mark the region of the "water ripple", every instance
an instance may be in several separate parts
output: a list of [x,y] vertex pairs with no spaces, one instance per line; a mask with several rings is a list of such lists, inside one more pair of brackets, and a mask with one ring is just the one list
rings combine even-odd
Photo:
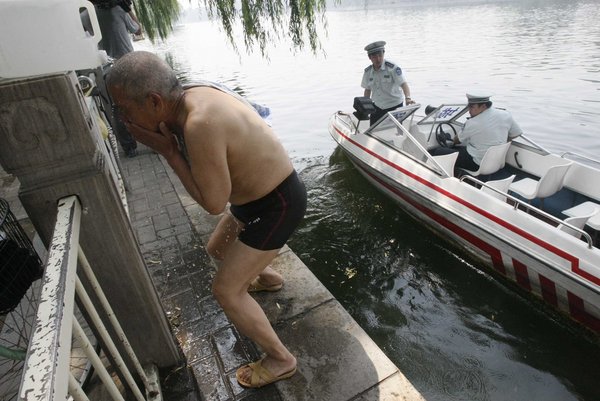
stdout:
[[361,177],[335,145],[326,129],[332,112],[351,109],[353,97],[362,95],[360,79],[368,61],[362,47],[372,40],[387,40],[386,57],[400,64],[408,80],[413,97],[422,104],[464,102],[467,90],[492,92],[494,105],[508,109],[526,133],[535,141],[554,151],[572,151],[596,158],[600,155],[600,28],[600,4],[599,0],[449,1],[347,0],[327,13],[329,31],[322,44],[326,54],[290,53],[288,43],[272,42],[268,62],[256,54],[235,54],[215,25],[201,18],[177,27],[172,39],[152,45],[147,42],[136,42],[135,47],[152,49],[166,56],[184,82],[200,78],[222,81],[250,98],[271,107],[274,128],[308,187],[309,203],[305,220],[289,244],[428,400],[600,400],[598,360],[600,348],[567,323],[553,317],[529,299],[519,298],[509,286],[483,271],[399,209]]

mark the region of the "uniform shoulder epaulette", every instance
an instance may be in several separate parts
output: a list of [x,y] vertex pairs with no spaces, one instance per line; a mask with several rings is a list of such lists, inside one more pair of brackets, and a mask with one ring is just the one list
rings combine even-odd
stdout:
[[373,67],[374,66],[370,65],[363,70],[366,72],[373,68]]

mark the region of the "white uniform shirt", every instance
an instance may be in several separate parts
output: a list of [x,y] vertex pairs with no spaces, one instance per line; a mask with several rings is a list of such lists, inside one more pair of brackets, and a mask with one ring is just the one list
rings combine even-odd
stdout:
[[522,130],[507,111],[501,110],[494,108],[490,108],[467,120],[463,129],[458,135],[459,141],[467,146],[467,151],[472,157],[474,162],[479,165],[488,148],[491,146],[502,144],[507,142],[508,138],[513,138],[522,134]]
[[405,78],[400,67],[394,63],[384,60],[379,71],[375,71],[372,65],[368,66],[364,71],[361,86],[365,89],[371,90],[371,98],[377,107],[384,109],[390,108],[403,102],[403,92],[400,86],[406,82]]

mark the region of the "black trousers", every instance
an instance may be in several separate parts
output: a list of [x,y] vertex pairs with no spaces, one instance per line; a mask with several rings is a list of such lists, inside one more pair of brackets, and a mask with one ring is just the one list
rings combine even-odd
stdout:
[[458,156],[455,165],[454,173],[457,178],[460,174],[460,168],[472,171],[475,171],[479,169],[479,165],[474,162],[472,157],[467,151],[466,146],[456,146],[452,148],[442,147],[435,148],[429,152],[433,155],[443,155],[458,152]]
[[137,148],[137,142],[133,136],[129,132],[124,124],[119,117],[116,107],[114,104],[111,105],[113,117],[113,126],[116,137],[124,152],[127,153],[133,151]]
[[97,75],[97,86],[100,92],[102,104],[106,114],[108,115],[109,121],[112,127],[118,142],[123,150],[127,154],[137,149],[137,142],[125,126],[118,116],[117,109],[109,95],[105,80],[106,76],[112,67],[112,64],[107,64],[102,67],[102,72],[101,76]]
[[370,125],[374,124],[389,111],[395,110],[396,108],[404,106],[403,105],[403,103],[401,103],[397,105],[389,108],[383,109],[381,109],[375,105],[375,110],[370,116]]

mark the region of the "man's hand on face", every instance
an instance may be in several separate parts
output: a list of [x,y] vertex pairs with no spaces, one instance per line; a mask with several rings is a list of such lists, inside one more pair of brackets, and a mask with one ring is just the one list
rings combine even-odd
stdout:
[[178,143],[175,134],[168,128],[164,122],[160,122],[158,132],[147,129],[131,122],[125,124],[129,132],[139,141],[153,149],[168,159],[171,157],[180,153]]

